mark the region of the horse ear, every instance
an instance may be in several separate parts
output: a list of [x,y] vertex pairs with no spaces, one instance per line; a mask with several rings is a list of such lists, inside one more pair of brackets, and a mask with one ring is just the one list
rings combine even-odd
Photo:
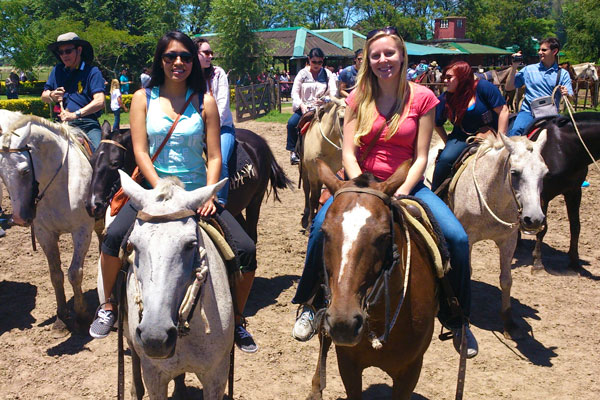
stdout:
[[128,195],[135,206],[139,209],[143,209],[146,204],[145,197],[146,199],[148,190],[145,189],[136,182],[126,173],[122,170],[119,169],[118,172],[120,176],[121,184],[124,192]]
[[380,184],[380,190],[389,196],[393,196],[398,188],[405,182],[408,172],[412,163],[412,159],[408,159],[401,164],[397,169],[387,180]]
[[109,139],[111,135],[111,128],[112,130],[110,123],[106,120],[104,120],[104,121],[101,128],[102,134],[102,139]]
[[343,185],[343,181],[339,180],[331,170],[327,164],[320,159],[316,160],[319,179],[322,181],[332,194],[333,194]]
[[537,140],[534,143],[534,148],[535,148],[537,152],[541,152],[547,140],[547,129],[543,129],[538,136]]
[[213,196],[226,184],[228,184],[228,177],[215,184],[196,189],[186,193],[188,194],[186,208],[195,210],[203,204],[205,203]]
[[499,136],[505,147],[509,152],[509,153],[513,153],[515,148],[513,144],[510,139],[506,136],[504,134],[500,133]]

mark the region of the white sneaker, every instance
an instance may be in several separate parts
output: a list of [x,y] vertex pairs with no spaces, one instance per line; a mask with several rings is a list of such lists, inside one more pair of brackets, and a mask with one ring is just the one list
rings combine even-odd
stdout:
[[312,307],[305,304],[302,308],[302,312],[296,317],[296,321],[293,328],[292,333],[292,337],[299,341],[304,342],[309,340],[313,337],[315,333],[314,320],[315,315]]
[[[465,327],[466,336],[467,354],[467,358],[474,358],[478,353],[478,344],[476,339],[474,335],[468,326]],[[462,332],[461,327],[456,329],[451,329],[453,336],[453,344],[457,352],[460,354],[460,348]]]

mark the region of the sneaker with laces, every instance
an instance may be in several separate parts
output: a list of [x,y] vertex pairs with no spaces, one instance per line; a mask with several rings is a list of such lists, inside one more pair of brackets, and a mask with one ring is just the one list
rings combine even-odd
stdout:
[[116,321],[117,317],[115,313],[111,310],[105,310],[101,308],[98,312],[96,317],[90,327],[89,332],[90,336],[94,338],[99,339],[107,337]]
[[234,331],[234,341],[238,348],[242,351],[248,353],[254,353],[259,349],[253,338],[251,334],[241,325],[236,325]]
[[300,160],[297,153],[293,151],[291,152],[290,153],[290,164],[293,165],[298,165],[300,161]]
[[[467,356],[468,359],[475,357],[478,353],[478,344],[476,339],[469,326],[466,326],[465,329],[466,334]],[[462,335],[462,328],[451,329],[453,336],[453,344],[457,352],[460,354],[460,347]]]
[[313,308],[305,304],[302,308],[302,312],[296,317],[296,321],[293,328],[292,333],[292,337],[299,341],[304,342],[310,340],[314,335],[316,330],[314,326],[314,320],[315,314]]

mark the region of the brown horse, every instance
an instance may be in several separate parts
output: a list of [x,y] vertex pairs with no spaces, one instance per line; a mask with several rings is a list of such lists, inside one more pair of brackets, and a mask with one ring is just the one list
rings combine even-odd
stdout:
[[[323,254],[330,291],[329,304],[322,318],[323,329],[318,333],[322,344],[320,359],[325,360],[327,351],[332,341],[336,346],[339,371],[349,399],[360,399],[362,395],[362,370],[373,365],[386,372],[393,380],[393,399],[409,399],[419,378],[424,354],[430,343],[437,309],[436,280],[431,259],[425,244],[411,227],[390,208],[390,198],[406,178],[410,162],[406,161],[386,182],[376,183],[371,174],[364,174],[348,182],[340,181],[324,163],[318,162],[320,177],[330,191],[336,195],[322,226],[325,237]],[[384,273],[389,277],[389,303],[394,315],[398,312],[395,325],[386,320],[386,298],[377,296]],[[325,362],[320,362],[313,378],[310,399],[322,399],[321,367]],[[399,263],[392,262],[391,250],[394,243],[399,250]],[[407,252],[412,255],[407,261]]]

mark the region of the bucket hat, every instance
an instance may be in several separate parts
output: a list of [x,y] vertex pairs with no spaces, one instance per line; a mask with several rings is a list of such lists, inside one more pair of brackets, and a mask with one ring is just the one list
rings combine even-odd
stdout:
[[56,42],[49,44],[47,47],[55,56],[60,62],[61,60],[58,51],[59,46],[72,43],[77,46],[82,46],[82,52],[81,57],[83,61],[90,62],[93,60],[93,49],[90,43],[80,38],[76,33],[72,32],[68,32],[58,36]]

